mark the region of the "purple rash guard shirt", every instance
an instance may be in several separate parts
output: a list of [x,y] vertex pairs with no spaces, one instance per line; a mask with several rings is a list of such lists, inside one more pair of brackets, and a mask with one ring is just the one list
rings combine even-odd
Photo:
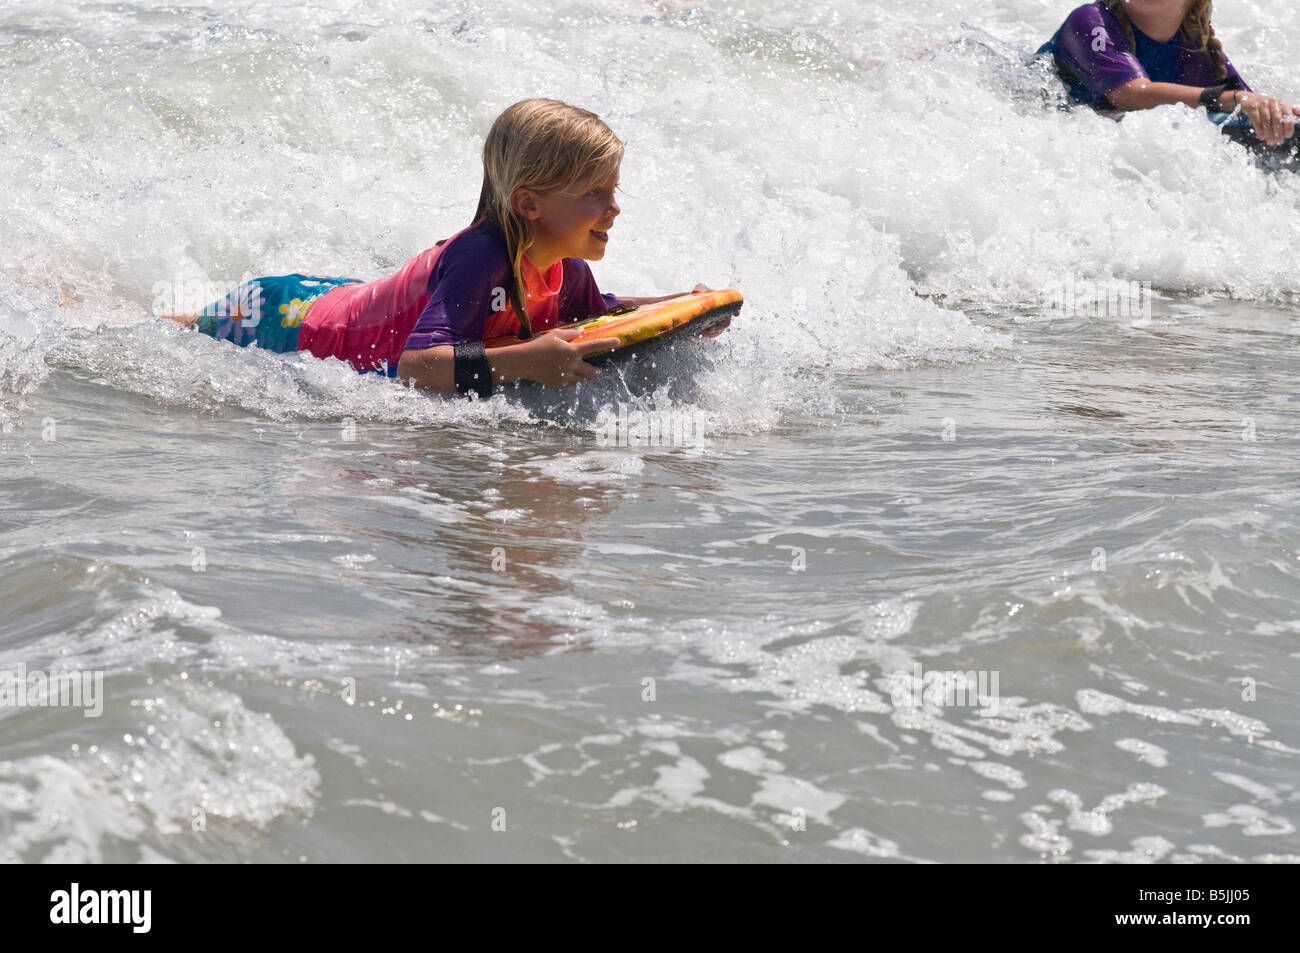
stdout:
[[[429,273],[427,289],[429,297],[405,344],[405,349],[421,349],[445,345],[457,345],[521,333],[521,324],[504,290],[509,286],[511,267],[503,235],[493,224],[483,221],[455,235],[442,248]],[[618,306],[617,296],[601,294],[585,260],[568,258],[554,264],[542,275],[524,255],[521,267],[526,302],[533,332],[604,313]]]

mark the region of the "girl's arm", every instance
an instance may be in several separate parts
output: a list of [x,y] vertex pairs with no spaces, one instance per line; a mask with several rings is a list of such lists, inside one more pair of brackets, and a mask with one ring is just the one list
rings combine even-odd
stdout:
[[[529,379],[553,387],[565,387],[599,375],[599,369],[583,360],[586,356],[615,348],[619,343],[618,338],[603,338],[576,344],[568,343],[580,332],[577,328],[551,332],[519,344],[487,349],[486,354],[494,385]],[[422,388],[445,392],[455,391],[454,346],[442,345],[436,347],[403,351],[396,370],[398,379]]]
[[[1227,90],[1219,96],[1217,104],[1219,111],[1232,113],[1239,104],[1242,111],[1251,121],[1258,136],[1271,146],[1280,145],[1295,134],[1295,117],[1300,117],[1300,107],[1293,107],[1279,99],[1241,90]],[[1153,82],[1147,79],[1134,79],[1120,86],[1107,95],[1107,99],[1119,109],[1127,111],[1143,110],[1162,105],[1181,103],[1197,109],[1202,88],[1178,84]]]
[[706,292],[714,290],[703,284],[697,284],[692,291],[655,297],[618,297],[620,307],[633,308],[666,300],[687,294]]

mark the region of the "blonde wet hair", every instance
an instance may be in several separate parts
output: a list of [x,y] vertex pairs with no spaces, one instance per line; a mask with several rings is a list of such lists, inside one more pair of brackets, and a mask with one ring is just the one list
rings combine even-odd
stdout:
[[[1187,41],[1209,56],[1215,68],[1216,79],[1223,80],[1227,77],[1226,62],[1221,43],[1215,35],[1211,22],[1212,0],[1193,0],[1184,16],[1180,29]],[[1127,0],[1106,0],[1105,5],[1120,22],[1132,50],[1136,51],[1136,43],[1132,25],[1126,10]]]
[[529,99],[515,103],[498,116],[487,135],[483,150],[484,177],[478,206],[472,225],[485,219],[497,225],[503,234],[511,264],[511,286],[507,291],[526,338],[532,336],[521,271],[523,256],[533,242],[532,224],[515,210],[512,199],[516,189],[525,188],[541,193],[563,192],[580,183],[601,180],[613,175],[622,159],[625,145],[595,113],[551,99]]

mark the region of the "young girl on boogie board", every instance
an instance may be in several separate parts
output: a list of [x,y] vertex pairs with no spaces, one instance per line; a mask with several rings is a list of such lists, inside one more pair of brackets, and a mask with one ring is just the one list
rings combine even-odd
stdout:
[[[615,197],[624,145],[596,114],[552,100],[530,99],[512,105],[495,120],[483,148],[484,180],[472,225],[409,260],[393,275],[366,284],[354,279],[301,274],[253,279],[197,316],[166,316],[215,337],[280,352],[300,350],[348,361],[359,371],[377,371],[427,389],[489,395],[500,384],[522,379],[563,387],[599,374],[583,357],[618,345],[618,339],[603,338],[571,345],[576,330],[536,336],[537,332],[623,307],[646,304],[662,298],[622,298],[600,293],[586,261],[602,259],[619,209]],[[484,350],[484,340],[511,335],[524,339],[520,344]],[[721,333],[723,324],[705,333]]]

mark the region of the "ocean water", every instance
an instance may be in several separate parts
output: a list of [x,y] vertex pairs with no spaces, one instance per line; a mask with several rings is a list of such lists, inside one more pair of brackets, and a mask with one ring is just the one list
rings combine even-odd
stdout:
[[[0,7],[0,640],[0,672],[85,675],[81,705],[44,706],[0,693],[0,857],[10,861],[475,861],[1296,862],[1300,795],[1300,433],[1293,408],[1300,315],[1300,178],[1266,175],[1192,111],[1171,107],[1114,122],[1059,110],[1059,87],[1027,57],[1061,23],[1070,3],[1005,0],[955,12],[952,4],[568,2],[411,6],[393,1],[72,3]],[[409,391],[330,362],[241,350],[156,321],[158,304],[255,275],[303,270],[375,278],[468,223],[478,191],[481,138],[500,109],[537,94],[596,109],[627,142],[621,215],[595,276],[605,291],[661,295],[704,283],[742,288],[747,304],[727,333],[571,391],[520,390],[473,403]],[[1225,4],[1215,24],[1233,61],[1255,87],[1300,101],[1300,31],[1293,3]]]

